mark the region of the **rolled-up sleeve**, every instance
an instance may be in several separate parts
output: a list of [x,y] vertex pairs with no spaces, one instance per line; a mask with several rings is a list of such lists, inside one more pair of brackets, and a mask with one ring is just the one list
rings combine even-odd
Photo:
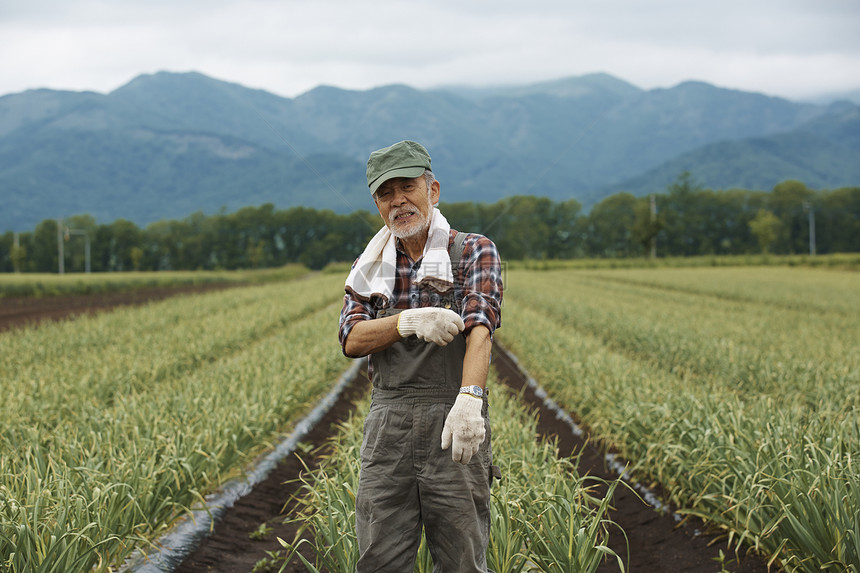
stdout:
[[470,234],[465,240],[460,270],[463,274],[463,298],[461,315],[464,321],[466,333],[477,325],[485,325],[492,334],[501,324],[501,307],[503,295],[502,266],[498,251],[494,243],[484,235]]
[[362,301],[351,289],[347,288],[342,309],[340,314],[338,334],[343,353],[348,356],[345,350],[345,344],[348,336],[354,325],[363,320],[369,320],[373,318],[373,308],[370,301]]

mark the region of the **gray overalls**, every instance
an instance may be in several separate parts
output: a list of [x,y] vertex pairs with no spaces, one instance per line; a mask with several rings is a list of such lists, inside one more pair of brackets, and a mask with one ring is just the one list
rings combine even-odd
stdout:
[[[360,556],[356,572],[412,573],[423,527],[434,565],[434,573],[486,572],[486,552],[489,536],[491,466],[490,430],[486,394],[482,410],[487,436],[476,455],[465,465],[452,461],[450,449],[441,450],[441,436],[445,419],[455,400],[461,383],[466,337],[461,334],[444,347],[419,340],[414,336],[401,340],[385,350],[371,355],[373,370],[372,404],[364,424],[364,437],[361,449],[361,470],[356,502],[356,526]],[[449,293],[432,297],[429,306],[442,306],[460,312],[460,299],[452,289]],[[456,284],[464,233],[458,233],[449,251]],[[378,317],[396,314],[401,310],[385,308],[376,313]]]

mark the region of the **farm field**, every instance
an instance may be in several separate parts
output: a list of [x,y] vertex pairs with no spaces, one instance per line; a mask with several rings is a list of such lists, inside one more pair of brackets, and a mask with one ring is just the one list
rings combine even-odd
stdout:
[[[860,328],[855,324],[860,309],[858,273],[779,267],[722,268],[508,271],[500,341],[516,355],[556,402],[578,416],[591,432],[631,462],[634,477],[661,485],[677,507],[727,530],[732,539],[755,546],[791,571],[858,571],[860,488],[858,410],[860,399]],[[0,333],[0,391],[10,399],[0,404],[3,425],[0,446],[0,564],[12,571],[111,571],[136,546],[144,546],[226,479],[235,476],[306,414],[349,364],[334,341],[344,276],[336,274],[183,297],[63,323]],[[519,419],[498,394],[504,419]],[[503,440],[522,444],[523,437]]]
[[631,474],[661,485],[681,510],[724,528],[731,539],[752,544],[790,571],[860,571],[860,367],[860,274],[806,269],[753,268],[508,272],[502,341],[516,354],[554,398],[579,416],[592,433],[632,462]]
[[277,437],[306,414],[348,364],[337,346],[329,343],[339,311],[342,280],[330,275],[301,280],[172,299],[143,307],[122,309],[90,318],[0,333],[0,387],[6,399],[0,402],[0,419],[5,421],[0,440],[0,561],[9,572],[107,570],[125,557],[133,547],[153,538],[221,482],[234,476]]

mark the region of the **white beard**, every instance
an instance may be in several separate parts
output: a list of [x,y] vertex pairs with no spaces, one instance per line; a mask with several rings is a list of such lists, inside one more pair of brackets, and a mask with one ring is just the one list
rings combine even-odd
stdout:
[[[394,236],[400,239],[408,239],[428,230],[430,225],[430,220],[429,215],[426,216],[416,208],[410,207],[404,207],[389,214],[389,229]],[[396,216],[407,212],[414,212],[414,220],[406,225],[397,225]],[[432,212],[432,205],[428,199],[428,213]]]

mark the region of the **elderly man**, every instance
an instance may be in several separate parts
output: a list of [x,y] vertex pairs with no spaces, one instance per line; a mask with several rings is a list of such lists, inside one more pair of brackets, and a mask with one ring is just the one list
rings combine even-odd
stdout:
[[454,231],[436,207],[441,189],[431,170],[431,159],[425,148],[416,142],[403,141],[371,153],[367,166],[367,182],[384,225],[354,264],[346,282],[339,337],[345,355],[352,357],[370,356],[369,372],[373,386],[371,407],[364,426],[359,487],[356,502],[356,526],[360,555],[357,572],[412,572],[423,528],[437,573],[486,572],[486,552],[489,534],[490,486],[499,469],[492,466],[486,385],[494,330],[499,326],[502,297],[501,266],[496,246],[484,236]]

